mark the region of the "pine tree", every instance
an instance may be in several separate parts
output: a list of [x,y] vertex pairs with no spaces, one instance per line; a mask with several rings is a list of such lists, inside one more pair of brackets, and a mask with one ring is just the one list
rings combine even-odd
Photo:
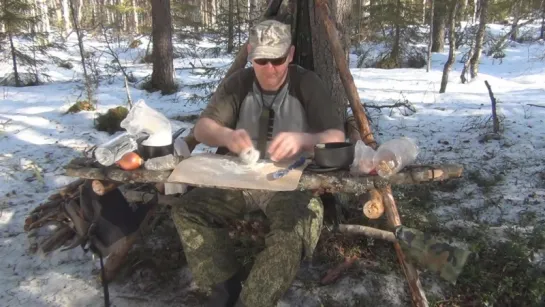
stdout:
[[30,3],[25,0],[0,0],[2,4],[0,10],[0,23],[4,23],[8,37],[13,65],[13,69],[16,85],[18,87],[23,85],[20,80],[17,61],[18,51],[15,46],[13,38],[20,34],[25,30],[32,26],[37,20],[31,14],[33,7]]

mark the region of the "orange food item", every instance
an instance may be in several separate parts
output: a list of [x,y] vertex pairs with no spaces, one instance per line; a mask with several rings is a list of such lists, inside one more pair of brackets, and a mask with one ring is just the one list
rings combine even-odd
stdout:
[[127,153],[118,161],[116,163],[121,169],[126,170],[132,170],[140,168],[140,166],[144,163],[143,159],[136,153],[134,152],[130,152],[128,153]]

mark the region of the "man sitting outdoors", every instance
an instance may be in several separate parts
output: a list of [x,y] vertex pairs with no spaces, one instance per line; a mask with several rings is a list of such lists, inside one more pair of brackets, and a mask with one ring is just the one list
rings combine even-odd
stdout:
[[[323,207],[319,197],[315,197],[311,191],[268,192],[227,190],[208,188],[195,188],[183,196],[184,203],[172,208],[172,216],[177,228],[189,266],[198,285],[212,287],[211,306],[239,306],[256,307],[275,306],[293,281],[303,259],[310,259],[318,240],[322,225]],[[248,52],[252,67],[239,70],[225,80],[224,84],[218,88],[194,127],[195,138],[200,142],[209,146],[229,149],[230,154],[237,155],[249,148],[260,150],[262,157],[277,161],[292,159],[305,152],[311,152],[316,144],[321,143],[345,141],[343,121],[322,81],[317,74],[296,65],[290,65],[294,54],[290,26],[277,21],[267,20],[255,26],[250,32]],[[270,231],[265,239],[266,247],[258,256],[246,280],[241,279],[241,265],[237,262],[227,227],[231,220],[242,218],[245,212],[262,209],[270,223]]]

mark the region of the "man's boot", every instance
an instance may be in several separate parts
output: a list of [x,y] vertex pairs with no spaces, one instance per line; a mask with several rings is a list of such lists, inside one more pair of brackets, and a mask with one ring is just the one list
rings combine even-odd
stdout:
[[206,305],[208,307],[234,307],[238,299],[240,293],[242,289],[241,273],[237,272],[232,277],[225,281],[217,284],[212,287],[212,292],[210,297]]

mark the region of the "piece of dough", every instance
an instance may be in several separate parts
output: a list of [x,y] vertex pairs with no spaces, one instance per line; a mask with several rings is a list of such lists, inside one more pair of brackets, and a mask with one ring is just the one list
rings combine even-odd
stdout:
[[254,164],[258,161],[260,156],[260,152],[254,148],[250,148],[246,150],[241,152],[239,156],[242,162],[246,164]]

